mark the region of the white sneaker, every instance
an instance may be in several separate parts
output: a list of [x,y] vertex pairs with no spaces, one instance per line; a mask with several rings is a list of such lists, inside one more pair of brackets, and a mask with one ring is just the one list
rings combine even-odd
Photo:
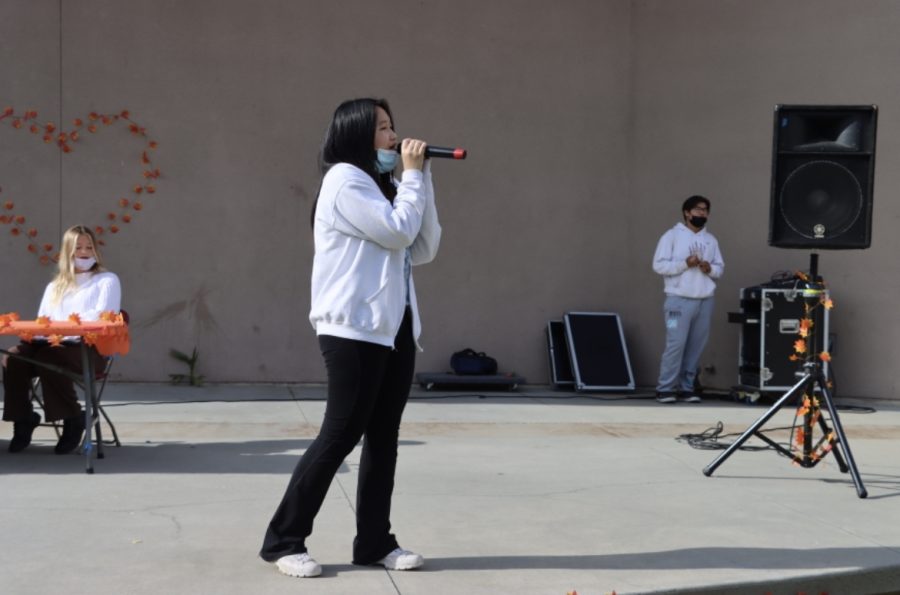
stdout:
[[275,563],[279,571],[289,576],[305,578],[319,576],[322,571],[321,566],[307,553],[296,554],[284,556],[278,559]]
[[412,570],[421,567],[424,563],[424,558],[418,554],[398,547],[377,563],[383,565],[386,569],[395,570]]

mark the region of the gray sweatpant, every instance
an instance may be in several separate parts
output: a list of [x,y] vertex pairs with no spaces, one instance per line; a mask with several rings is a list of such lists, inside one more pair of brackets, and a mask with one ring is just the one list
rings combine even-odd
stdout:
[[714,297],[698,299],[686,298],[675,296],[667,296],[664,303],[664,314],[666,326],[666,344],[661,360],[657,392],[662,393],[682,392],[688,394],[693,392],[700,357],[708,339],[714,302]]

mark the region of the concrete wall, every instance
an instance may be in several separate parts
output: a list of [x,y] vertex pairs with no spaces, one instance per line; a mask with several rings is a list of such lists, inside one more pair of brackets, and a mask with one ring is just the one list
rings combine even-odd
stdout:
[[[900,3],[876,1],[747,1],[662,0],[634,2],[634,121],[631,181],[632,218],[628,242],[632,275],[627,284],[636,295],[654,296],[660,282],[646,267],[657,238],[678,217],[678,204],[685,195],[701,192],[714,200],[709,229],[718,236],[726,261],[726,274],[718,288],[716,324],[703,362],[718,371],[706,381],[725,387],[736,381],[737,327],[726,323],[726,311],[737,311],[739,289],[766,281],[777,271],[808,269],[810,251],[772,248],[767,246],[772,147],[773,108],[775,104],[878,104],[879,111],[872,246],[869,250],[821,251],[820,268],[836,304],[831,314],[831,330],[837,334],[834,365],[839,394],[897,398],[900,393],[890,370],[900,355],[900,324],[895,305],[898,286],[898,237],[894,230],[900,211],[895,197],[900,119],[900,83],[892,73],[900,47]],[[658,313],[662,302],[660,298],[621,304],[635,337],[634,356],[645,371],[652,364],[663,335]]]
[[[611,282],[621,261],[597,258],[608,245],[624,246],[624,231],[618,224],[626,195],[630,57],[629,5],[626,1],[500,2],[337,1],[328,3],[233,0],[153,1],[87,0],[76,2],[3,3],[0,15],[3,79],[17,81],[3,103],[37,109],[43,119],[66,122],[89,113],[128,110],[160,145],[152,157],[162,172],[158,192],[117,236],[105,235],[108,266],[121,275],[133,324],[133,353],[116,368],[124,379],[159,380],[181,369],[167,356],[170,348],[201,350],[200,371],[213,381],[311,381],[325,377],[316,341],[307,319],[312,244],[307,215],[318,186],[317,150],[333,109],[345,98],[370,95],[390,98],[399,133],[469,148],[469,161],[433,165],[445,241],[437,261],[416,271],[425,331],[419,370],[445,370],[451,352],[469,346],[497,355],[502,367],[543,383],[547,377],[543,329],[547,319],[574,308],[601,308],[621,289]],[[50,163],[5,170],[20,185],[44,183],[29,199],[54,215],[39,227],[51,239],[74,221],[101,222],[128,188],[140,147],[124,129],[111,126],[82,141],[56,164],[49,146]],[[3,235],[0,266],[22,278],[2,288],[3,308],[32,313],[51,270],[38,267],[20,239]],[[17,156],[15,147],[3,145],[6,161]],[[33,139],[17,130],[16,142]]]
[[[897,279],[892,225],[899,213],[892,200],[899,86],[892,74],[900,5],[876,0],[608,0],[419,2],[192,0],[185,1],[37,0],[0,4],[0,72],[7,84],[0,103],[39,110],[41,120],[67,123],[88,113],[128,110],[160,145],[151,155],[163,174],[158,191],[117,235],[105,235],[107,264],[122,277],[133,322],[133,353],[117,369],[124,380],[163,380],[180,369],[167,351],[200,349],[200,372],[218,381],[319,381],[325,376],[307,316],[312,243],[307,215],[319,181],[315,155],[332,110],[342,99],[373,94],[391,99],[399,133],[469,148],[469,161],[434,165],[444,240],[437,261],[415,271],[425,329],[418,371],[443,371],[452,352],[468,346],[496,355],[503,371],[516,371],[536,383],[548,382],[543,326],[569,309],[621,312],[638,384],[654,383],[662,339],[661,282],[648,268],[657,237],[678,219],[678,206],[686,195],[700,192],[713,198],[711,229],[720,239],[728,267],[720,288],[714,331],[703,365],[717,370],[705,381],[724,388],[736,381],[738,328],[725,322],[726,311],[737,309],[738,288],[764,281],[776,270],[806,268],[809,253],[766,246],[773,104],[780,103],[876,103],[881,105],[873,246],[866,251],[824,253],[820,264],[838,303],[831,319],[840,341],[835,362],[842,393],[899,398],[886,366],[895,360],[900,326],[890,308]],[[116,124],[81,140],[73,153],[61,156],[23,131],[0,127],[0,201],[15,194],[51,242],[74,221],[101,222],[131,186],[142,144]],[[0,267],[4,272],[0,309],[32,313],[51,272],[25,251],[25,242],[0,228]]]

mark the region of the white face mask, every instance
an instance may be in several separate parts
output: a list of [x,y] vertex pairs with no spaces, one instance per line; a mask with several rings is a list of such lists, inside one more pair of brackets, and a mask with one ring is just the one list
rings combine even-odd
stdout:
[[83,271],[89,270],[96,264],[96,260],[92,257],[83,258],[79,257],[75,257],[74,261],[76,269]]

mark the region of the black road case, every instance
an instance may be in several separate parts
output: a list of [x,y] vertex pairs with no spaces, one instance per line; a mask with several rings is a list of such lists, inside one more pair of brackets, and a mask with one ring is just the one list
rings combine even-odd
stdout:
[[[786,391],[799,381],[800,362],[791,361],[791,355],[795,353],[794,344],[799,339],[800,322],[805,316],[804,288],[769,288],[761,286],[740,289],[741,314],[736,321],[741,322],[739,368],[739,384],[761,391]],[[829,336],[829,311],[818,304],[809,315],[813,321],[812,334],[816,351],[827,350],[826,342]],[[819,290],[811,303],[816,304],[819,300],[828,298],[828,290]],[[827,377],[828,367],[827,361],[823,368]]]

